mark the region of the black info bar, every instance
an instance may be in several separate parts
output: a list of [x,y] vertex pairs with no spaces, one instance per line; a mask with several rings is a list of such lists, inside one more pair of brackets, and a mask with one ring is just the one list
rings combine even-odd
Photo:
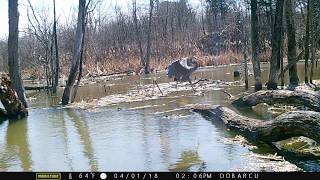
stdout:
[[172,179],[178,180],[199,179],[223,180],[244,179],[261,180],[270,179],[274,180],[279,179],[316,179],[320,179],[320,173],[312,172],[0,172],[0,179],[3,180],[15,179],[32,180],[124,180],[139,179],[144,180],[165,179],[163,180]]

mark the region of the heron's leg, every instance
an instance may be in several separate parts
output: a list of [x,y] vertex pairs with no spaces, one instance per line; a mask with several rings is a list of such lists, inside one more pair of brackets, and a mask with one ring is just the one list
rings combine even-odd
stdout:
[[196,90],[194,88],[190,78],[189,77],[188,81],[190,84],[194,92],[196,92]]
[[178,81],[176,77],[175,76],[173,80],[176,82],[175,87],[177,90],[178,86]]

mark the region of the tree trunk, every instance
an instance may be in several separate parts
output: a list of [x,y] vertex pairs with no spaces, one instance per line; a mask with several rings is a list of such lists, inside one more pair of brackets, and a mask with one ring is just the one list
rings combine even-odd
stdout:
[[297,90],[293,91],[287,90],[267,90],[263,91],[259,91],[235,100],[232,104],[237,107],[241,107],[256,106],[257,104],[264,103],[271,105],[279,103],[280,104],[284,104],[303,107],[305,108],[306,107],[315,111],[319,111],[320,113],[320,94],[316,92],[312,91],[305,91]]
[[[293,64],[289,69],[289,82],[291,86],[297,86],[299,83],[299,78],[297,72],[296,57],[297,59],[296,48],[296,39],[295,34],[296,32],[295,27],[294,14],[293,12],[294,8],[293,3],[294,5],[294,0],[286,0],[286,9],[285,14],[286,12],[287,33],[288,41],[287,45],[288,53],[288,64]],[[284,72],[282,72],[282,76],[284,76]]]
[[220,123],[222,122],[227,128],[232,130],[237,131],[245,136],[249,139],[255,141],[263,141],[268,143],[275,142],[287,139],[292,137],[301,136],[307,137],[314,140],[320,144],[320,113],[312,111],[293,111],[285,113],[272,120],[266,121],[245,117],[238,114],[232,110],[226,107],[218,106],[206,106],[204,107],[195,107],[193,110],[207,117],[211,118],[213,122]]
[[224,18],[224,12],[223,5],[223,1],[226,1],[224,0],[220,0],[219,3],[220,8],[219,6],[220,10],[220,26],[218,27],[220,27],[219,31],[222,32],[222,30],[224,27],[224,21],[225,23]]
[[82,27],[83,29],[83,35],[82,40],[81,44],[82,43],[80,59],[79,70],[77,81],[76,86],[75,84],[74,88],[71,98],[72,96],[71,100],[71,103],[73,103],[75,99],[77,92],[80,82],[81,78],[82,78],[82,74],[83,60],[84,47],[85,37],[85,28],[87,23],[85,21],[85,25],[84,23]]
[[252,61],[254,73],[255,83],[255,91],[258,91],[262,89],[261,77],[260,62],[260,50],[259,41],[258,37],[259,37],[258,27],[258,23],[257,4],[257,0],[251,0],[251,35],[252,53]]
[[151,73],[150,72],[149,65],[151,53],[151,43],[152,23],[153,6],[153,0],[150,0],[150,4],[149,21],[148,27],[147,44],[147,51],[144,65],[145,65],[144,69],[144,73],[147,74]]
[[[169,12],[169,2],[167,1],[165,1],[166,5],[166,12],[165,19],[164,32],[164,36],[166,44],[167,46],[168,42],[168,37],[167,39],[168,34],[167,36],[168,30],[167,31],[168,27],[168,18],[169,14],[168,16]],[[166,52],[167,54],[167,51]]]
[[310,30],[311,36],[311,48],[310,46],[311,52],[311,59],[310,76],[310,83],[313,84],[313,76],[314,70],[315,58],[315,54],[316,48],[315,50],[316,35],[315,30],[317,27],[315,26],[314,19],[314,13],[315,15],[314,8],[314,0],[311,0],[310,2],[311,4],[310,11],[310,26],[311,32]]
[[71,65],[70,72],[62,98],[62,104],[64,105],[68,104],[70,99],[73,88],[74,83],[76,79],[78,73],[81,56],[82,42],[84,32],[83,25],[85,24],[86,12],[86,0],[79,0],[79,8],[78,17],[77,28],[75,37],[74,50]]
[[[50,46],[50,79],[49,77],[50,86],[52,86],[53,88],[54,83],[55,71],[54,60],[55,62],[53,53],[54,49],[54,36],[52,33],[51,37]],[[53,92],[51,91],[50,91],[51,93]]]
[[135,30],[136,38],[136,42],[138,45],[140,56],[140,61],[142,66],[145,66],[144,60],[144,56],[142,46],[141,38],[138,25],[137,13],[136,10],[137,12],[136,4],[136,0],[133,0],[133,18]]
[[308,0],[307,7],[307,21],[306,25],[305,46],[305,53],[304,57],[305,63],[305,82],[306,84],[309,83],[308,78],[308,66],[309,54],[310,38],[310,13],[311,15],[310,8],[310,0]]
[[18,55],[18,32],[19,34],[18,27],[19,19],[18,4],[18,0],[10,0],[9,2],[8,0],[9,10],[9,27],[8,48],[8,57],[9,73],[12,84],[13,89],[15,90],[20,100],[24,106],[24,107],[28,107],[24,90],[22,78],[21,80],[21,72],[20,61]]
[[24,117],[28,115],[28,111],[27,110],[21,102],[18,97],[16,92],[15,91],[12,87],[12,83],[6,74],[1,74],[0,81],[0,100],[2,103],[6,111],[4,113],[0,108],[0,119],[1,117],[1,116],[5,116],[19,118]]
[[282,74],[281,78],[280,76],[280,81],[281,89],[283,89],[284,85],[284,73],[282,73],[283,71],[284,62],[283,61],[283,52],[284,48],[283,50],[284,38],[284,33],[282,30],[281,34],[282,32],[282,38],[280,48],[280,74]]
[[57,22],[56,17],[56,13],[55,0],[53,0],[54,10],[54,16],[53,33],[54,38],[55,54],[55,66],[54,71],[55,69],[54,76],[53,89],[53,93],[56,93],[57,91],[57,89],[59,81],[59,74],[60,70],[59,72],[60,67],[58,66],[60,66],[59,59],[58,47],[57,36],[56,26]]
[[273,4],[272,1],[274,0],[269,0],[268,3],[268,10],[269,8],[268,12],[268,16],[267,14],[268,18],[268,24],[270,27],[269,40],[273,39],[272,38],[273,30],[274,30],[273,28],[274,20],[273,16],[274,12],[272,4]]
[[201,26],[203,27],[201,27],[203,35],[205,36],[206,35],[205,26],[205,22],[203,8],[204,8],[203,5],[203,0],[200,1],[201,6],[200,4],[201,8]]
[[244,67],[245,71],[244,69],[245,73],[245,89],[247,90],[249,88],[248,77],[248,67],[247,60],[248,62],[247,57],[247,44],[248,43],[244,42],[245,43],[243,49],[244,63],[245,69]]
[[278,76],[280,65],[280,52],[282,37],[282,33],[283,17],[283,10],[284,0],[277,0],[276,7],[276,11],[274,25],[274,29],[272,37],[272,53],[270,63],[270,67],[269,80],[267,84],[267,88],[270,89],[277,89],[278,81]]
[[[310,78],[310,83],[313,84],[313,76],[314,72],[315,60],[315,55],[316,51],[315,53],[316,50],[315,45],[316,47],[315,42],[315,37],[313,37],[311,45],[311,63]],[[314,36],[314,33],[313,34]]]
[[[244,66],[245,84],[245,88],[247,91],[249,87],[248,74],[248,38],[246,30],[245,32],[244,23],[244,18],[242,20],[240,19],[241,17],[239,12],[237,19],[238,17],[237,22],[240,22],[237,25],[238,28],[241,32],[241,36],[240,38],[243,44],[243,49],[242,47],[244,62]],[[237,46],[237,50],[238,52],[238,48]],[[245,17],[246,19],[247,17],[247,16]]]

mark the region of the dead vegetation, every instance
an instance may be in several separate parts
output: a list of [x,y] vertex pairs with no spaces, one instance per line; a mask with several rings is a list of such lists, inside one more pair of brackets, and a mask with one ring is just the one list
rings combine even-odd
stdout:
[[199,81],[193,85],[195,93],[192,88],[188,82],[178,83],[174,82],[164,83],[142,84],[137,84],[129,89],[126,93],[114,94],[108,95],[99,99],[88,101],[81,101],[70,106],[83,108],[85,109],[90,108],[94,108],[106,106],[123,103],[136,102],[146,101],[153,100],[161,98],[171,98],[176,96],[178,97],[187,95],[192,96],[203,96],[205,92],[212,91],[220,91],[225,92],[224,88],[231,85],[239,83],[240,82],[228,82],[209,80],[202,80],[204,81]]
[[[110,76],[108,75],[121,74],[134,75],[143,73],[143,68],[138,57],[133,56],[127,59],[107,59],[101,63],[100,62],[94,63],[94,60],[87,59],[83,66],[83,75],[85,78],[87,77]],[[242,54],[238,54],[230,51],[230,52],[219,55],[209,55],[199,52],[194,54],[194,57],[196,57],[199,63],[200,67],[211,66],[225,65],[243,63]],[[168,65],[176,59],[183,58],[189,55],[184,54],[180,54],[175,57],[169,57],[161,59],[155,58],[151,58],[150,65],[150,72],[155,73],[165,70]],[[23,74],[25,79],[37,81],[43,81],[45,76],[43,72],[36,69],[30,68],[24,70]],[[66,79],[68,72],[69,68],[69,63],[64,63],[61,67],[61,74],[62,80]],[[70,62],[68,61],[62,59],[62,62]]]

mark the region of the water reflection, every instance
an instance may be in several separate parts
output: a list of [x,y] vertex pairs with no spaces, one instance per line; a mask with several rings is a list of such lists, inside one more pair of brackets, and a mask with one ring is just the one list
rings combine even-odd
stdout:
[[0,152],[0,170],[13,171],[28,171],[32,170],[51,171],[89,170],[94,171],[98,170],[96,158],[95,159],[88,126],[85,118],[80,115],[73,109],[50,108],[48,109],[30,109],[30,115],[27,119],[3,121],[0,125],[0,143],[1,147]]
[[233,166],[231,165],[236,161],[238,161],[238,157],[237,157],[239,154],[238,149],[239,151],[239,144],[235,143],[232,142],[235,136],[239,134],[235,133],[237,132],[231,131],[226,127],[222,121],[213,117],[209,117],[204,115],[202,115],[205,119],[212,123],[216,128],[217,135],[219,138],[218,142],[224,143],[224,147],[223,145],[224,151],[224,156],[229,164],[229,166]]
[[5,147],[2,148],[3,152],[1,152],[0,165],[0,169],[5,169],[9,171],[12,170],[17,170],[28,171],[32,170],[31,167],[32,164],[30,155],[31,153],[29,148],[28,137],[27,131],[28,131],[26,119],[17,120],[13,120],[9,119],[8,122],[7,130],[6,135],[6,142]]
[[[143,148],[142,148],[145,153],[144,162],[146,162],[145,165],[147,169],[150,169],[151,167],[151,163],[150,159],[152,158],[151,156],[152,152],[151,148],[152,144],[152,142],[148,142],[152,140],[148,138],[150,133],[149,131],[147,122],[148,120],[144,114],[142,117],[141,116],[142,120],[141,126],[142,132],[142,138],[143,142],[142,144]],[[148,112],[146,112],[142,113],[145,114]]]
[[201,168],[202,170],[205,166],[205,162],[202,161],[204,160],[201,160],[199,155],[197,151],[183,151],[181,154],[181,156],[178,161],[169,168],[170,171],[190,171],[192,166],[198,165],[200,166],[201,164]]
[[90,170],[93,171],[97,171],[98,169],[97,165],[97,161],[95,157],[94,156],[94,152],[92,144],[88,125],[84,115],[80,114],[79,116],[77,113],[74,109],[67,109],[66,111],[68,116],[69,116],[71,121],[73,122],[75,127],[76,127],[78,134],[84,147],[83,146],[85,156],[89,159]]

